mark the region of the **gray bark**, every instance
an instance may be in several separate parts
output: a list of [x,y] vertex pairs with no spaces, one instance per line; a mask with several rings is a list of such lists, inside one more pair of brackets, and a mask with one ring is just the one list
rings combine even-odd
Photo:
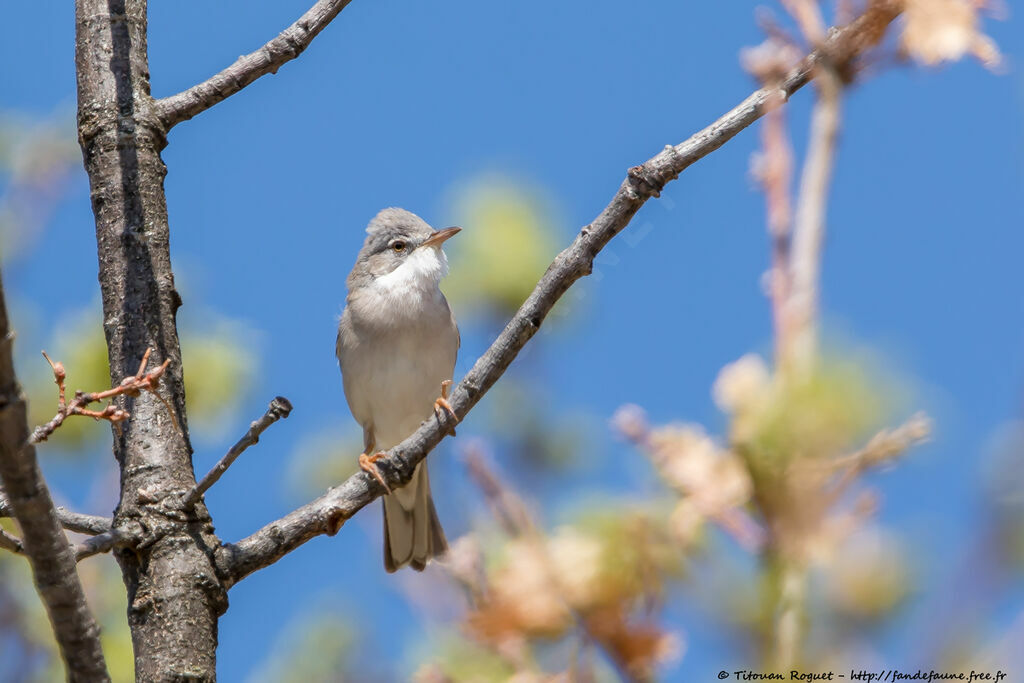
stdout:
[[128,618],[134,648],[137,681],[214,680],[218,617],[227,607],[226,593],[211,563],[212,549],[219,545],[203,505],[186,516],[179,505],[180,496],[195,485],[187,427],[181,358],[175,316],[181,301],[175,289],[169,254],[169,232],[163,181],[166,170],[159,153],[165,145],[165,132],[149,90],[146,0],[78,0],[76,7],[76,53],[79,139],[89,180],[96,227],[104,326],[113,385],[135,373],[146,348],[154,348],[153,363],[171,360],[161,388],[176,414],[174,420],[162,402],[146,391],[135,398],[119,397],[120,405],[133,416],[114,433],[114,452],[121,469],[120,502],[114,514],[113,528],[150,530],[150,541],[115,552],[128,592]]

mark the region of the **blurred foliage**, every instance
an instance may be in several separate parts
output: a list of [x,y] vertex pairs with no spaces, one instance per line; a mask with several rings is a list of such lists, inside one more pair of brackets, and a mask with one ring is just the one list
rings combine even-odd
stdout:
[[81,156],[76,137],[73,112],[59,111],[49,118],[37,119],[10,112],[0,113],[0,235],[0,263],[4,263],[24,252],[37,239],[65,192],[72,172],[81,172]]
[[489,392],[488,421],[488,433],[491,441],[498,441],[505,446],[507,457],[516,459],[523,467],[545,473],[566,471],[583,464],[582,455],[589,451],[588,437],[595,427],[586,415],[569,415],[555,413],[546,394],[535,378],[529,378],[520,373],[510,373]]
[[541,198],[540,193],[521,183],[499,176],[484,176],[452,191],[456,198],[451,213],[465,230],[449,244],[452,257],[460,265],[446,277],[443,288],[461,317],[484,314],[503,319],[509,317],[525,300],[559,249],[557,223],[551,203]]
[[[14,623],[17,627],[0,631],[0,642],[14,634],[23,639],[21,655],[26,659],[21,673],[15,673],[14,663],[0,658],[0,677],[4,680],[47,683],[64,679],[64,671],[46,612],[34,591],[19,590],[7,594],[0,589],[0,623]],[[129,631],[126,618],[127,600],[119,569],[107,556],[87,560],[79,564],[79,570],[88,601],[101,629],[101,642],[113,683],[134,680],[134,662]],[[33,582],[28,565],[23,558],[4,553],[0,555],[0,586],[29,586]],[[0,520],[0,524],[9,530],[14,527],[9,520]]]
[[866,620],[882,619],[891,614],[909,595],[912,577],[905,548],[901,541],[892,534],[878,527],[865,527],[854,532],[840,545],[824,575],[828,598],[833,606],[851,619]]
[[358,455],[362,452],[363,444],[362,435],[353,422],[353,427],[348,430],[329,427],[302,436],[295,446],[289,461],[288,475],[290,488],[301,496],[319,495],[328,487],[336,485],[344,481],[358,470]]
[[[211,328],[202,330],[185,329],[181,333],[181,343],[185,372],[186,396],[190,427],[201,438],[221,438],[233,428],[243,398],[253,382],[259,362],[254,349],[240,344],[238,340],[253,339],[256,335],[240,323],[210,313]],[[70,398],[76,390],[101,391],[111,386],[106,346],[99,314],[92,306],[66,315],[56,321],[46,349],[52,359],[62,362],[67,372],[67,394]],[[24,370],[22,379],[29,401],[30,421],[33,426],[47,422],[57,411],[57,390],[50,367],[42,357],[32,354],[19,364]],[[97,425],[87,418],[75,417],[66,421],[48,441],[66,453],[81,453],[80,448],[109,437],[109,427]]]
[[[747,459],[755,475],[780,476],[794,460],[826,457],[852,448],[856,441],[869,435],[870,430],[877,430],[883,417],[889,413],[888,397],[892,395],[884,386],[873,382],[864,367],[843,357],[824,359],[816,365],[810,374],[788,381],[771,381],[762,361],[753,356],[748,356],[722,370],[714,392],[726,409],[732,412],[731,440]],[[739,375],[752,372],[760,378],[755,380]],[[759,362],[763,368],[755,370],[750,366]],[[721,397],[734,393],[728,400]]]
[[432,683],[436,681],[509,681],[515,673],[515,668],[492,650],[468,640],[456,633],[447,633],[432,650],[438,654],[419,669],[413,679],[417,683]]
[[238,412],[257,375],[260,360],[251,342],[258,335],[242,323],[210,313],[211,328],[201,330],[184,329],[181,333],[182,361],[185,373],[186,398],[190,430],[199,432],[199,436],[210,439],[221,438],[232,433],[238,418]]
[[321,607],[304,614],[286,626],[264,662],[256,668],[258,673],[251,678],[252,683],[339,683],[343,681],[369,681],[371,677],[356,677],[345,673],[356,642],[356,632],[352,625],[340,617],[348,611],[341,608],[332,609]]

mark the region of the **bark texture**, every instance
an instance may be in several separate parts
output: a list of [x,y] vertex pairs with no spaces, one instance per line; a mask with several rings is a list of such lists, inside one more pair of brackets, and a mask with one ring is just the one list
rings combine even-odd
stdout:
[[218,544],[204,506],[187,515],[180,504],[181,496],[195,485],[187,427],[181,357],[174,315],[181,302],[175,289],[169,254],[169,232],[163,181],[166,170],[159,153],[165,145],[165,132],[150,94],[147,52],[146,0],[78,0],[76,4],[76,53],[79,139],[89,180],[96,228],[105,333],[113,385],[135,373],[147,348],[153,348],[153,362],[171,361],[162,388],[175,415],[153,394],[117,398],[132,417],[114,432],[114,452],[121,469],[121,498],[113,520],[113,528],[144,529],[148,535],[136,548],[116,551],[129,596],[128,619],[133,641],[137,681],[214,680],[218,617],[226,608],[226,595],[211,563],[212,551]]
[[14,336],[8,320],[2,283],[0,281],[0,479],[4,484],[12,514],[18,521],[22,534],[19,551],[27,555],[31,564],[34,582],[47,612],[66,668],[68,681],[109,681],[99,637],[99,629],[90,611],[77,573],[75,556],[62,528],[60,519],[38,465],[34,447],[28,443],[27,405],[15,375],[11,348]]

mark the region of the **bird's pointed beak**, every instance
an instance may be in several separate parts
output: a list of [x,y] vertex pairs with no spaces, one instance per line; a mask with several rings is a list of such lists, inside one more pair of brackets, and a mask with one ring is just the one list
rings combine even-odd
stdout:
[[451,227],[433,232],[420,246],[439,246],[448,239],[452,237],[456,234],[461,231],[461,227]]

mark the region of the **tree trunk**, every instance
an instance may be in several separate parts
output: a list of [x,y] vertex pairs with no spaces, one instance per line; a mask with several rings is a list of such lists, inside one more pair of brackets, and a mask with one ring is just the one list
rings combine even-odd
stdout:
[[175,289],[169,251],[169,231],[163,182],[166,170],[159,153],[167,142],[150,93],[147,51],[146,0],[78,0],[76,4],[76,53],[79,139],[89,180],[96,227],[105,334],[113,383],[136,373],[147,347],[153,349],[152,362],[171,361],[161,388],[168,405],[146,391],[135,398],[119,397],[132,417],[114,432],[114,452],[121,470],[120,502],[115,512],[114,526],[138,522],[151,536],[138,549],[117,553],[129,597],[128,620],[133,639],[137,680],[214,680],[218,617],[227,607],[226,593],[210,558],[218,543],[203,505],[185,515],[179,499],[195,482],[186,422],[182,365],[175,318],[180,299]]

